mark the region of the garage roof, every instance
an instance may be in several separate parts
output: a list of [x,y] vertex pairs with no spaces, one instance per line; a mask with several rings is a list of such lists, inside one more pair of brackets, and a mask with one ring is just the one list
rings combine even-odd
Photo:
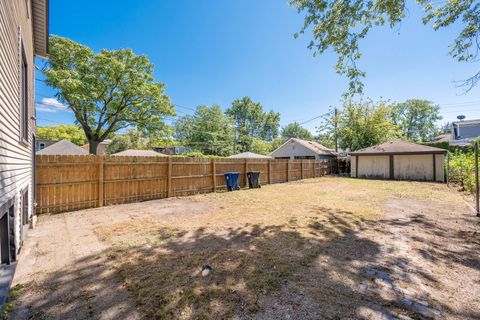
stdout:
[[168,156],[154,151],[152,150],[141,150],[129,149],[124,151],[122,151],[111,155],[114,156],[134,156],[147,157],[149,156],[154,157],[158,156],[159,157],[166,157]]
[[440,154],[448,152],[444,149],[422,145],[414,143],[401,140],[393,140],[381,144],[351,152],[350,155],[371,155],[394,154],[430,154],[435,153]]
[[272,157],[254,153],[252,152],[244,152],[242,153],[230,156],[227,158],[241,158],[262,159],[272,159]]
[[65,139],[64,139],[49,146],[35,153],[38,155],[87,155],[89,154],[86,150],[81,147],[80,147]]

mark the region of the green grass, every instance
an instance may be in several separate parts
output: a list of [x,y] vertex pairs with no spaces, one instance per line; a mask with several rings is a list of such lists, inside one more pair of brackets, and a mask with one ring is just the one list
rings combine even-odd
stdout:
[[9,313],[13,311],[15,307],[14,303],[20,296],[24,288],[24,284],[18,284],[16,285],[10,289],[9,296],[6,301],[2,307],[2,309],[0,312],[0,319],[3,320],[7,320],[8,318]]

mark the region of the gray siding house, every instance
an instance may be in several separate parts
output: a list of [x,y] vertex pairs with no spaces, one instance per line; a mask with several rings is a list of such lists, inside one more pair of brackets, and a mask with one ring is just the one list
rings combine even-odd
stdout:
[[456,121],[452,123],[452,138],[449,143],[452,145],[464,146],[468,145],[471,141],[477,137],[480,137],[480,119],[473,119],[475,120],[470,120]]
[[[15,261],[22,245],[25,233],[33,216],[34,198],[34,173],[35,120],[34,99],[34,56],[46,57],[48,48],[48,0],[0,0],[0,7],[0,259],[1,265],[8,265]],[[0,305],[2,299],[0,291]]]

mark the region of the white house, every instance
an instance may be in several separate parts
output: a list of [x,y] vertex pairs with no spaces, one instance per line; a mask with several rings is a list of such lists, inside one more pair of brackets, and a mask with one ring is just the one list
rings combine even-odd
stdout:
[[[0,271],[9,269],[8,265],[15,261],[22,245],[25,234],[33,215],[34,191],[34,162],[35,128],[34,91],[34,56],[46,57],[48,48],[48,0],[1,0],[0,6],[0,159]],[[2,291],[0,287],[0,306],[2,302]]]
[[322,160],[335,158],[337,156],[334,150],[326,147],[314,141],[308,141],[296,138],[291,138],[270,154],[274,159],[311,159]]

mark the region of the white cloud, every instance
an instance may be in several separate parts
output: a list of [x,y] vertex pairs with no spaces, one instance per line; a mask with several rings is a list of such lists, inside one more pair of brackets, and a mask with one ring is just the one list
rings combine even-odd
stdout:
[[57,110],[46,107],[38,106],[37,105],[36,110],[37,112],[54,113],[58,112],[57,111]]
[[67,106],[66,106],[60,102],[55,98],[42,98],[41,103],[42,105],[54,107],[54,108],[67,109]]

